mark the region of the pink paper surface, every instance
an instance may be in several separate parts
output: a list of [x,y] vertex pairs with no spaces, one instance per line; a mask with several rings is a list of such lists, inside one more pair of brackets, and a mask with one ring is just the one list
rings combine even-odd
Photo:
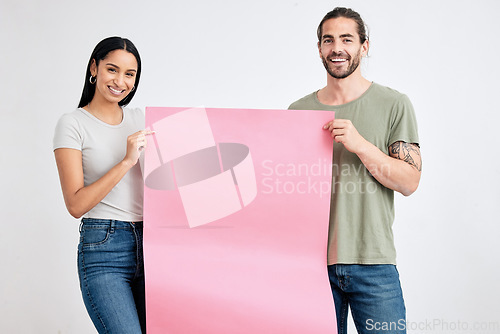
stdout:
[[335,312],[327,274],[326,254],[331,182],[332,138],[321,127],[334,116],[332,112],[320,111],[178,108],[147,107],[145,124],[157,132],[146,148],[145,164],[144,243],[146,279],[147,323],[148,333],[274,333],[336,333]]
[[[157,140],[161,141],[165,144],[158,146],[164,161],[169,161],[193,151],[209,147],[215,144],[204,109],[205,108],[189,108],[168,118],[161,119],[154,123],[152,127],[157,133]],[[178,144],[182,141],[182,145]]]
[[204,182],[199,182],[179,188],[180,195],[184,205],[190,227],[199,226],[227,216],[241,209],[240,203],[234,182],[230,171],[226,171],[208,179]]

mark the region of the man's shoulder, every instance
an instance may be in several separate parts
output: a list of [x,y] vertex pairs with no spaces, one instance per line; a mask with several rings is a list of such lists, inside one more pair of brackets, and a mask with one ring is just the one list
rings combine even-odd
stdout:
[[316,101],[316,95],[317,91],[316,91],[307,95],[292,103],[288,108],[288,109],[293,110],[305,110],[314,109],[313,106],[315,105]]
[[394,101],[394,100],[407,99],[407,96],[404,94],[395,89],[376,83],[373,83],[372,92],[373,95],[377,97]]

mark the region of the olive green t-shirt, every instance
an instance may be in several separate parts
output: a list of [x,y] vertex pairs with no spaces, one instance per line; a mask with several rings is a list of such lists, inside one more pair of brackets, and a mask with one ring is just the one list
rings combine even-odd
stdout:
[[[394,191],[382,185],[370,174],[356,154],[351,153],[340,143],[333,142],[332,189],[328,246],[328,264],[396,264],[396,255],[392,227],[394,216]],[[412,104],[407,96],[387,87],[372,83],[368,90],[361,96],[355,100],[342,105],[331,106],[320,103],[315,92],[306,96],[290,105],[289,109],[335,111],[335,119],[349,119],[364,138],[376,146],[384,153],[389,154],[389,147],[395,142],[400,141],[418,144],[417,124]]]

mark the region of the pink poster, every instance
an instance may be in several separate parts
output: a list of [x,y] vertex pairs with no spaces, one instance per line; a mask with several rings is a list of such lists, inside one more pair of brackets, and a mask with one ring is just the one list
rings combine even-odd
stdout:
[[148,333],[158,334],[213,333],[243,334],[282,333],[293,334],[336,333],[335,312],[327,275],[326,254],[331,182],[332,138],[321,127],[334,116],[332,112],[320,111],[220,109],[210,108],[171,108],[149,107],[146,111],[146,126],[156,132],[149,141],[145,157],[144,243],[146,279],[147,323]]

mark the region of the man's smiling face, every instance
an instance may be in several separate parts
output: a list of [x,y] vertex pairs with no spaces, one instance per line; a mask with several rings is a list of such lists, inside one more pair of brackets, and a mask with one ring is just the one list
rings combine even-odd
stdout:
[[360,64],[362,55],[367,51],[369,42],[361,43],[357,30],[357,25],[355,21],[349,18],[339,17],[340,18],[329,19],[323,23],[321,40],[318,45],[320,56],[326,69],[330,76],[337,79],[342,79],[348,77],[358,69]]

